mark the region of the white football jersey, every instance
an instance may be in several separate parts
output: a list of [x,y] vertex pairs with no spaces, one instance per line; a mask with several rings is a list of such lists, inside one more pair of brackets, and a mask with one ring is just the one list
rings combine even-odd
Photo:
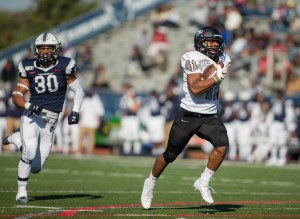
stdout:
[[[181,60],[181,65],[184,71],[183,76],[183,89],[185,96],[182,98],[180,106],[185,109],[189,111],[204,114],[216,114],[217,112],[219,103],[218,98],[219,85],[215,85],[205,93],[198,95],[193,95],[188,87],[187,80],[187,74],[202,74],[205,68],[209,65],[216,63],[212,59],[197,51],[190,51],[182,55]],[[227,72],[228,69],[231,64],[231,60],[229,56],[225,53],[219,58],[219,62],[224,62],[223,72]]]

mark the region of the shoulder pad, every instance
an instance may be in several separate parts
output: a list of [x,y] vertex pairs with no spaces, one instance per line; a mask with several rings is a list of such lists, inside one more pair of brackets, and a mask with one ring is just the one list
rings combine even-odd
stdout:
[[34,68],[34,63],[35,59],[25,59],[20,62],[18,67],[19,75],[22,78],[27,78],[27,71],[29,71],[34,70],[35,66]]

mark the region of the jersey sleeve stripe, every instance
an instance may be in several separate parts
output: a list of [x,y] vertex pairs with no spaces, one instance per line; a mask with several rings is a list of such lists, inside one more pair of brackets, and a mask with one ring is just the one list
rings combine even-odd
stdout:
[[25,70],[23,66],[23,64],[24,63],[20,62],[18,68],[19,72],[19,76],[22,78],[27,78],[27,75]]
[[71,59],[67,67],[66,68],[65,73],[68,75],[75,74],[76,72],[75,66],[76,62],[72,59]]

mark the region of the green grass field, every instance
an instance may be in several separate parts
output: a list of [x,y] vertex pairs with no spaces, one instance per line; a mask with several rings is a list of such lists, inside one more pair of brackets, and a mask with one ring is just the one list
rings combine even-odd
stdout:
[[144,180],[149,174],[155,158],[142,157],[96,156],[73,157],[54,155],[50,157],[41,173],[37,175],[30,174],[28,193],[30,202],[25,204],[15,202],[15,197],[17,190],[17,166],[20,155],[14,154],[1,154],[0,159],[0,218],[57,218],[61,217],[100,218],[116,217],[121,218],[141,218],[146,217],[169,218],[300,218],[300,165],[292,164],[282,167],[267,167],[263,165],[259,165],[240,163],[225,162],[216,174],[211,185],[216,192],[214,196],[216,204],[211,206],[206,205],[202,200],[199,193],[192,188],[194,180],[198,177],[205,166],[206,160],[178,159],[165,170],[158,183],[154,194],[153,207],[148,210],[143,210],[140,205],[140,196]]

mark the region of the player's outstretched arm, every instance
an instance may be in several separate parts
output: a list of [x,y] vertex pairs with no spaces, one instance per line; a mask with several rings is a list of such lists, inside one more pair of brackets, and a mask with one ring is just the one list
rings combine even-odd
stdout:
[[81,86],[78,79],[74,76],[72,76],[67,78],[67,82],[69,87],[74,93],[74,99],[73,108],[71,113],[68,118],[68,124],[70,125],[74,124],[78,124],[79,120],[79,111],[83,101],[85,95]]

